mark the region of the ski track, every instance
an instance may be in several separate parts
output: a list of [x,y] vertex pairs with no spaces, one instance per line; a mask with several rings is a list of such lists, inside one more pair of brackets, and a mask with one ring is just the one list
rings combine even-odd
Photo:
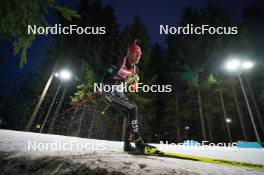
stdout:
[[[6,163],[1,166],[0,164],[0,169],[3,174],[15,174],[19,173],[19,168],[24,167],[34,169],[29,173],[36,174],[94,174],[95,172],[99,174],[183,174],[210,174],[214,175],[225,174],[234,174],[244,175],[252,174],[264,175],[264,171],[247,168],[222,165],[218,165],[207,163],[171,158],[148,156],[136,155],[132,155],[122,152],[123,146],[123,142],[80,138],[56,135],[25,132],[6,130],[0,130],[0,163]],[[205,147],[199,150],[184,150],[185,146],[181,146],[180,149],[170,149],[160,148],[161,150],[185,154],[229,160],[250,162],[248,163],[264,164],[264,149],[246,149],[228,150],[219,147],[219,150],[210,150],[209,148]],[[65,150],[45,151],[40,151],[28,150],[28,141],[35,141],[39,143],[52,143],[59,140],[62,143],[67,143],[72,141],[85,144],[105,144],[105,150],[101,151],[80,150],[74,149],[70,151]]]

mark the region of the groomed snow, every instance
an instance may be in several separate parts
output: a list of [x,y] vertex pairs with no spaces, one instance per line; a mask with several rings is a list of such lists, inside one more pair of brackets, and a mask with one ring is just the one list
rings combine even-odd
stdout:
[[[258,170],[247,168],[212,164],[171,158],[153,157],[130,155],[122,152],[123,144],[122,142],[91,139],[55,135],[5,130],[0,130],[0,168],[1,174],[96,174],[171,174],[235,174],[244,175],[253,174],[264,174],[264,170]],[[211,150],[207,147],[203,147],[199,149],[187,150],[185,146],[179,147],[168,150],[172,152],[229,160],[242,161],[259,164],[264,164],[264,149],[228,149],[219,147],[217,150]],[[29,142],[33,143],[35,142],[43,145],[47,143],[61,145],[65,145],[70,143],[77,144],[87,145],[94,148],[102,149],[104,150],[96,150],[82,149],[80,150],[75,147],[71,150],[56,149],[54,150],[47,146],[50,150],[36,150],[28,149]],[[164,151],[168,151],[164,148],[160,148]]]

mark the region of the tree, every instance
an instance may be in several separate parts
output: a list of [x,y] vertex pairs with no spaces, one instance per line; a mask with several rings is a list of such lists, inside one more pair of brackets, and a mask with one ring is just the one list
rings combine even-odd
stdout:
[[71,10],[64,6],[59,5],[55,0],[47,0],[27,1],[23,1],[11,0],[7,1],[1,0],[0,16],[2,17],[0,23],[0,38],[6,39],[12,42],[14,47],[14,54],[21,54],[21,58],[20,65],[21,66],[26,63],[27,54],[27,50],[32,44],[36,37],[35,35],[31,34],[27,34],[27,25],[48,26],[49,24],[46,15],[52,10],[58,11],[62,14],[65,19],[70,20],[75,17],[80,17],[75,11]]
[[[169,35],[167,41],[168,48],[167,52],[168,60],[168,72],[166,78],[172,84],[177,84],[177,91],[181,94],[177,98],[182,100],[180,109],[181,117],[181,123],[184,122],[189,123],[190,128],[190,134],[194,138],[200,140],[202,134],[203,139],[205,139],[209,136],[210,141],[214,141],[214,135],[222,135],[214,131],[214,128],[219,127],[218,123],[223,122],[218,119],[221,108],[220,98],[218,101],[219,93],[214,89],[218,88],[207,80],[213,79],[213,75],[218,75],[221,73],[218,68],[222,63],[224,57],[232,50],[238,50],[246,42],[242,43],[243,39],[238,40],[239,36],[230,36],[226,37],[222,35],[212,35],[206,34],[204,35]],[[215,27],[228,25],[232,25],[232,19],[231,15],[221,10],[212,3],[210,3],[200,10],[195,9],[191,7],[187,7],[183,13],[180,24],[183,26],[189,24],[200,25],[205,23]],[[165,99],[168,102],[166,106],[171,105],[169,99]],[[201,133],[197,134],[197,129],[202,129]],[[229,108],[230,105],[225,103],[225,106]],[[197,128],[198,122],[200,123],[200,128]],[[199,117],[199,121],[197,119]]]
[[35,80],[33,75],[31,74],[25,74],[17,81],[15,92],[10,94],[9,98],[7,99],[5,103],[5,107],[1,110],[1,117],[6,123],[8,129],[21,130],[23,130],[32,111],[33,105],[35,101],[34,97],[37,93],[36,89],[35,88]]
[[[71,104],[76,104],[95,95],[94,92],[94,83],[100,83],[100,80],[107,69],[109,65],[116,63],[119,58],[117,48],[119,41],[119,31],[112,7],[108,6],[103,6],[99,1],[89,1],[81,0],[77,9],[78,13],[82,15],[82,18],[76,19],[71,22],[66,21],[61,18],[62,22],[68,24],[74,23],[80,26],[106,26],[108,32],[104,35],[96,35],[74,36],[58,38],[58,41],[63,48],[67,52],[67,56],[72,60],[74,67],[76,78],[78,84],[71,95]],[[74,122],[68,126],[68,134],[75,134],[83,136],[84,131],[89,132],[88,137],[94,137],[99,135],[95,133],[101,133],[100,138],[106,139],[108,137],[114,139],[121,138],[109,131],[118,130],[113,126],[117,126],[120,119],[120,114],[115,112],[110,109],[102,116],[101,112],[106,105],[99,99],[94,99],[87,102],[85,109],[86,112],[90,110],[94,115],[87,114],[83,115],[78,113],[78,108],[79,109],[85,106],[83,105],[76,108],[77,112],[72,114],[70,122]],[[82,127],[87,121],[89,119],[89,128]],[[75,133],[75,128],[79,128],[77,133]],[[112,116],[116,116],[114,120]]]

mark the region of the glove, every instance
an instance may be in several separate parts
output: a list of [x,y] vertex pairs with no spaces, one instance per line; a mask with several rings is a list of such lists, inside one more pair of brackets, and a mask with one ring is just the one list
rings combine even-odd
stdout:
[[134,74],[133,74],[126,79],[126,83],[130,85],[138,82],[139,81],[139,77],[136,73]]

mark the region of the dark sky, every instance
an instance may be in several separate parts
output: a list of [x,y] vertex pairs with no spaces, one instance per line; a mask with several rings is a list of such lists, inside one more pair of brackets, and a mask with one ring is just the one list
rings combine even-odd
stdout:
[[[131,1],[127,0],[101,0],[104,4],[108,4],[112,5],[115,11],[116,16],[121,29],[126,26],[130,24],[134,16],[139,15],[144,23],[150,35],[152,42],[159,42],[161,45],[164,41],[166,36],[159,35],[159,24],[166,24],[174,26],[180,21],[181,15],[183,11],[186,6],[192,6],[196,8],[200,8],[204,6],[208,3],[208,0],[152,0],[154,1],[146,0],[135,0]],[[236,17],[241,16],[243,8],[248,5],[252,4],[256,4],[259,0],[211,0],[223,9],[231,13]]]
[[[113,6],[118,23],[121,29],[130,24],[132,20],[135,15],[139,15],[146,27],[150,35],[152,43],[157,42],[164,45],[165,36],[159,35],[159,24],[167,24],[176,26],[181,16],[183,9],[187,6],[192,6],[198,8],[204,6],[207,2],[207,0],[152,0],[154,1],[146,0],[132,0],[134,1],[126,0],[100,0],[104,4],[109,4]],[[28,51],[28,55],[27,64],[21,69],[19,69],[19,64],[20,56],[13,56],[13,51],[12,44],[6,41],[0,40],[0,46],[1,50],[0,54],[0,58],[4,58],[6,62],[5,66],[0,68],[1,79],[0,82],[0,95],[7,95],[7,93],[15,87],[16,80],[22,75],[29,72],[35,73],[41,63],[46,55],[44,50],[49,47],[50,43],[50,37],[38,37],[34,42],[32,46]],[[245,5],[255,4],[261,0],[220,0],[218,1],[214,0],[219,6],[234,14],[237,18],[242,15],[242,10]],[[60,0],[68,6],[73,7],[74,5],[73,1]],[[54,24],[54,19],[49,16],[49,20]]]
[[150,1],[135,0],[131,1],[109,0],[101,0],[105,4],[111,4],[115,10],[115,14],[121,29],[130,24],[134,16],[139,15],[146,27],[150,35],[152,42],[159,42],[159,43],[163,42],[165,38],[159,34],[159,24],[166,24],[176,26],[180,18],[181,14],[183,10],[187,5],[191,5],[198,8],[206,4],[205,0],[198,1],[196,0],[166,0],[162,1],[158,0]]

